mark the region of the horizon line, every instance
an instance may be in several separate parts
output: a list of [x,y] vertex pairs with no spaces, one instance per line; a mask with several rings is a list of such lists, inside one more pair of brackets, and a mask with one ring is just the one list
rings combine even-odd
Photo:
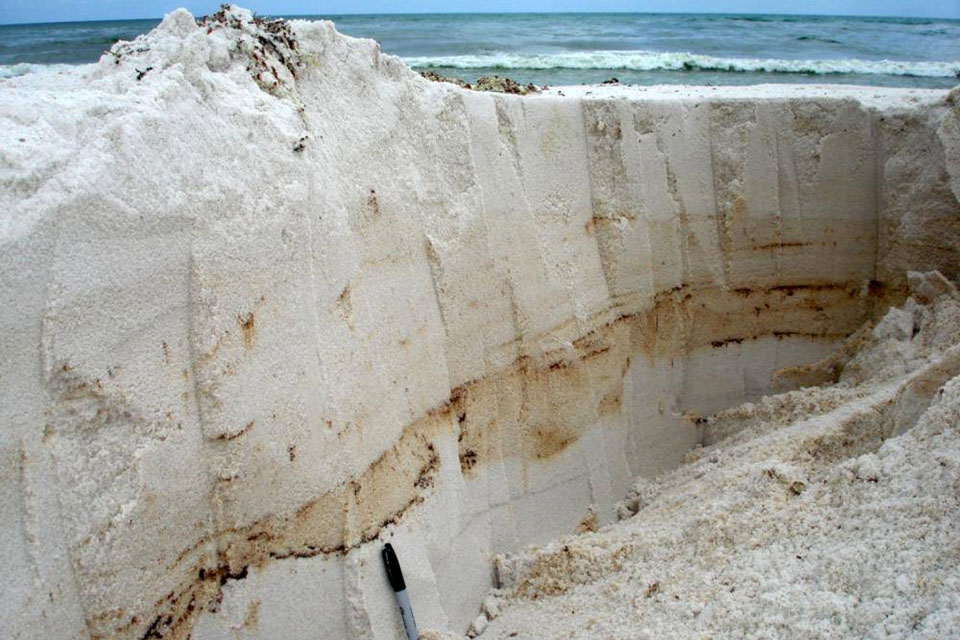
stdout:
[[[344,16],[356,17],[393,16],[405,16],[420,15],[424,16],[487,15],[672,15],[755,16],[826,18],[838,17],[859,18],[879,18],[913,20],[936,20],[960,22],[960,16],[954,18],[944,17],[841,13],[831,14],[809,13],[769,13],[704,11],[690,12],[662,11],[547,11],[543,12],[511,11],[438,12],[434,11],[426,12],[411,11],[409,12],[383,12],[379,13],[359,12],[320,13],[302,14],[276,14],[253,12],[256,16],[288,19],[309,18],[322,18],[327,19]],[[64,21],[52,20],[37,22],[20,22],[0,23],[0,27],[60,24],[75,24],[105,22],[160,21],[176,9],[162,16],[127,18],[105,18],[90,20],[70,20]],[[203,16],[190,13],[198,18]]]

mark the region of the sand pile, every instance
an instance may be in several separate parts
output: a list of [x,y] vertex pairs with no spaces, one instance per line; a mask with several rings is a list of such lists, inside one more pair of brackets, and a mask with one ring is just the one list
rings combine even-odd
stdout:
[[654,481],[639,481],[621,507],[626,520],[599,532],[569,537],[499,561],[502,588],[484,607],[498,616],[487,626],[487,615],[473,624],[485,638],[890,638],[947,638],[960,628],[960,350],[960,301],[954,288],[936,273],[912,277],[914,296],[871,329],[842,368],[837,383],[775,395],[719,413],[704,422],[705,438],[716,443],[693,450],[686,465]]

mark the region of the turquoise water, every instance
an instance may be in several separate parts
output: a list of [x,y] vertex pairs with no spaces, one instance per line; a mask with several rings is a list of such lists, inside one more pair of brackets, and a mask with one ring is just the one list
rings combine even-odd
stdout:
[[[960,20],[851,17],[690,14],[410,14],[390,15],[310,16],[334,20],[341,33],[379,40],[384,51],[404,58],[412,66],[471,81],[480,75],[498,73],[526,83],[558,85],[601,82],[614,76],[624,83],[749,84],[765,82],[831,82],[910,87],[952,87],[960,81]],[[93,63],[115,40],[133,38],[157,25],[157,20],[124,21],[0,26],[0,76],[35,71],[36,65]]]

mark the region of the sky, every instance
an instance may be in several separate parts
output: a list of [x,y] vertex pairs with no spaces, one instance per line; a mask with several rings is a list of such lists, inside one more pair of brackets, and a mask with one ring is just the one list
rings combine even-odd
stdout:
[[[789,2],[782,0],[526,0],[522,2],[502,0],[467,0],[458,2],[446,0],[241,0],[236,3],[266,15],[332,15],[350,13],[512,12],[589,11],[745,13],[793,13],[840,15],[871,15],[933,17],[960,19],[960,0],[796,0]],[[211,14],[221,4],[218,0],[0,0],[0,24],[16,23],[151,18],[158,18],[178,7],[184,6],[195,15]]]

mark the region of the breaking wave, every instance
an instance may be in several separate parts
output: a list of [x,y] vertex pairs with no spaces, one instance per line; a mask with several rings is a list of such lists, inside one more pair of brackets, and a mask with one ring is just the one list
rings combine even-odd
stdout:
[[638,51],[594,51],[545,54],[503,53],[476,55],[417,57],[407,57],[403,60],[410,66],[420,68],[499,69],[599,69],[645,71],[701,71],[787,73],[824,75],[831,74],[854,74],[932,77],[960,77],[960,61],[907,61],[846,59],[816,60],[761,59],[749,58],[724,58],[689,53]]

